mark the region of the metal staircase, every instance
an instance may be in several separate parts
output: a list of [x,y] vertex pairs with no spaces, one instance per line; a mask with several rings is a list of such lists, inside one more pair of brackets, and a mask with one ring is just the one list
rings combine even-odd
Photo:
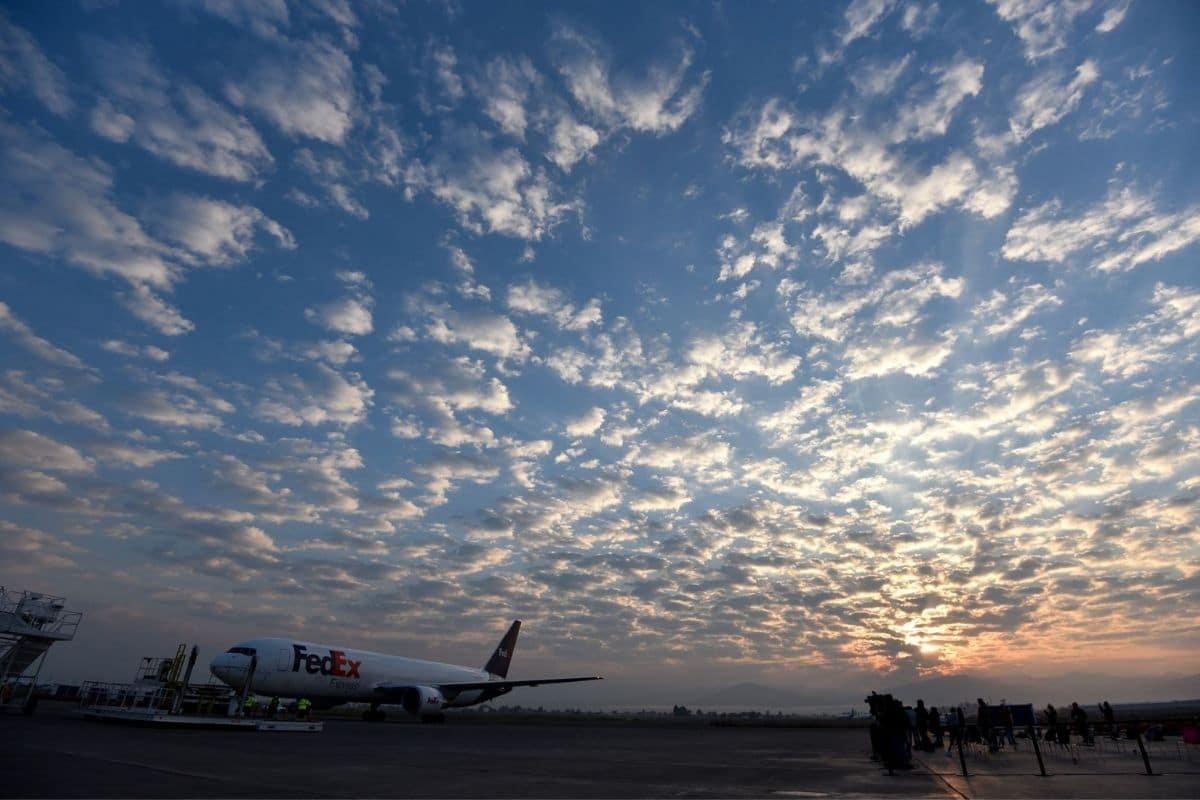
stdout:
[[29,591],[15,592],[0,586],[0,698],[10,703],[23,702],[30,711],[37,679],[50,646],[56,641],[70,641],[74,637],[83,613],[66,611],[64,598]]

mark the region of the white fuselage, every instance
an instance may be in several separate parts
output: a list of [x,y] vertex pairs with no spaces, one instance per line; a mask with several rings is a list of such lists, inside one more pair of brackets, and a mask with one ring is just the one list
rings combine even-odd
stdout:
[[[245,685],[252,657],[257,658],[250,688],[255,694],[294,698],[304,697],[321,706],[330,706],[350,702],[379,702],[374,688],[381,685],[404,686],[435,686],[442,683],[491,681],[498,679],[485,670],[281,638],[266,638],[242,642],[213,659],[209,668],[218,679],[240,692]],[[474,689],[446,699],[444,708],[471,705],[486,699],[484,690]]]

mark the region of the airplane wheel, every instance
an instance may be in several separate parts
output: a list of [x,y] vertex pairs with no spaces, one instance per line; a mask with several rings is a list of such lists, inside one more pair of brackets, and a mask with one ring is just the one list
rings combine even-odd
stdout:
[[445,714],[437,714],[435,715],[425,715],[421,717],[421,722],[427,724],[440,724],[445,722]]
[[372,722],[383,722],[386,718],[386,714],[384,711],[376,709],[369,709],[362,712],[362,717],[363,721]]

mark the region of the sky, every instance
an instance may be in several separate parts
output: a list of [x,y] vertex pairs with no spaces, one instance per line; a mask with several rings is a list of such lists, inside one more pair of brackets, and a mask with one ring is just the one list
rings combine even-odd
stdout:
[[125,677],[143,656],[195,641],[208,656],[244,638],[278,635],[480,665],[512,619],[525,620],[513,675],[605,674],[608,681],[539,694],[568,703],[633,701],[672,689],[743,681],[833,687],[981,670],[1045,673],[1084,666],[1126,675],[1185,671],[1200,649],[1200,158],[1200,7],[1191,2],[854,0],[850,3],[512,3],[187,0],[50,4],[17,0],[0,11],[0,583],[64,595],[85,615],[77,641],[54,650],[46,669],[60,679]]

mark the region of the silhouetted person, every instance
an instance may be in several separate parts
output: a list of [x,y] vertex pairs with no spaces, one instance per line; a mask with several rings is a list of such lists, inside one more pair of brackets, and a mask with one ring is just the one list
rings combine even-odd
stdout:
[[989,750],[993,752],[998,751],[998,745],[996,741],[991,718],[990,709],[982,698],[977,698],[977,723],[982,740],[987,743]]
[[1100,713],[1104,720],[1108,732],[1111,739],[1116,740],[1118,735],[1114,712],[1108,701],[1102,701],[1099,705]]
[[1058,729],[1058,712],[1052,704],[1048,704],[1044,712],[1046,720],[1046,729],[1043,734],[1043,740],[1059,742]]
[[910,706],[903,706],[906,722],[905,732],[906,734],[906,742],[910,750],[916,743],[916,714],[914,709]]
[[1091,744],[1093,743],[1088,726],[1088,717],[1085,710],[1076,702],[1072,702],[1070,716],[1072,723],[1076,725],[1078,731],[1083,738],[1084,744]]
[[930,706],[928,710],[928,729],[934,738],[931,747],[935,749],[940,749],[944,746],[943,737],[943,728],[939,712],[936,706]]
[[907,716],[902,701],[893,699],[885,713],[884,727],[887,744],[884,754],[885,764],[889,769],[911,769],[911,753],[909,749],[907,732],[908,728]]
[[957,744],[961,745],[965,744],[966,726],[966,721],[965,714],[961,705],[954,708],[953,718],[951,722],[950,739],[947,748],[947,756],[949,756],[953,747]]
[[865,698],[872,720],[869,731],[872,752],[871,759],[876,760],[882,759],[885,747],[884,726],[884,710],[883,697],[872,690],[870,695]]
[[915,725],[917,737],[916,745],[919,750],[928,751],[933,748],[928,735],[929,731],[929,718],[930,714],[929,710],[925,707],[923,699],[918,699],[916,707],[914,711],[915,717]]
[[999,709],[999,721],[1004,727],[1004,733],[1009,744],[1014,750],[1018,749],[1014,734],[1014,726],[1011,708],[1007,704],[1006,699],[1002,699]]

